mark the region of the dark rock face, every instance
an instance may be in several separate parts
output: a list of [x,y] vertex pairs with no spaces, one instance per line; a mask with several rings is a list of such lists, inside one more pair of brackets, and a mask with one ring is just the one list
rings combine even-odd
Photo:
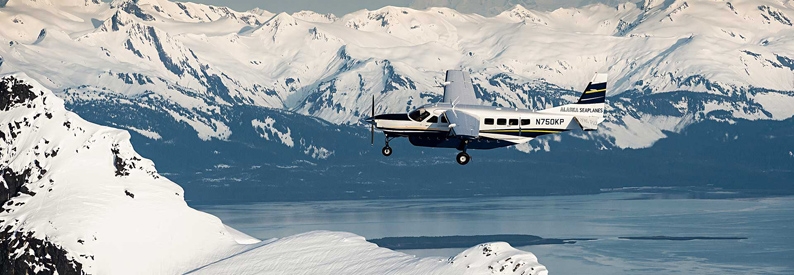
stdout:
[[0,211],[5,211],[5,204],[12,198],[22,193],[34,195],[25,185],[28,181],[28,179],[31,175],[31,169],[29,168],[20,172],[16,172],[8,167],[3,167],[0,171],[0,177],[5,184],[0,186],[0,207]]
[[155,21],[154,17],[144,12],[135,2],[138,2],[136,1],[129,1],[127,2],[123,2],[118,8],[141,19],[145,21]]
[[[25,185],[32,174],[32,167],[21,171],[15,171],[8,167],[0,167],[0,182],[5,183],[0,185],[0,211],[5,211],[6,203],[12,198],[22,193],[33,195]],[[37,97],[31,90],[33,87],[14,77],[7,77],[0,80],[0,112],[4,112],[9,110],[14,106],[27,103],[30,108],[29,102]],[[9,123],[9,136],[7,137],[5,133],[0,133],[0,141],[9,142],[8,138],[15,139],[21,130],[22,124],[18,123],[13,124]]]
[[[114,144],[110,151],[113,153],[114,159],[113,164],[116,169],[115,176],[120,177],[125,177],[130,175],[130,171],[136,169],[143,170],[154,179],[158,179],[159,175],[155,171],[151,170],[147,171],[139,164],[142,159],[137,156],[131,156],[125,157],[120,154],[119,144]],[[127,195],[130,196],[130,194]]]
[[[14,275],[21,274],[83,274],[82,265],[69,257],[67,251],[46,239],[42,240],[34,237],[32,232],[17,231],[9,224],[0,230],[0,274]],[[14,202],[14,198],[24,194],[31,196],[37,195],[28,188],[28,184],[42,179],[47,172],[40,161],[36,159],[27,166],[16,171],[5,164],[0,164],[0,211],[5,212],[13,211],[11,206],[19,206],[24,202]],[[33,108],[32,100],[38,97],[32,90],[33,87],[14,77],[5,77],[0,82],[0,117],[13,108]],[[25,117],[8,124],[8,132],[4,133],[0,130],[0,149],[4,146],[13,146],[15,139],[22,138],[23,128],[33,127],[29,118]],[[54,150],[43,154],[44,158],[56,157],[58,150]],[[33,119],[42,118],[51,119],[53,114],[36,114]],[[12,147],[10,151],[15,152],[16,148]]]
[[0,81],[0,111],[8,111],[14,105],[24,103],[37,97],[31,90],[32,86],[24,83],[20,80],[13,77],[8,77]]
[[142,160],[137,157],[133,157],[130,159],[124,159],[119,155],[120,151],[116,145],[111,151],[114,156],[114,165],[116,169],[115,175],[119,177],[126,176],[130,176],[130,170],[136,168],[136,162]]
[[[8,226],[0,232],[0,274],[10,275],[25,274],[52,274],[56,272],[59,274],[85,274],[82,270],[82,264],[68,258],[67,253],[64,249],[46,240],[42,240],[34,238],[32,232],[23,233],[11,230],[11,226]],[[19,254],[13,254],[18,251],[24,251]]]

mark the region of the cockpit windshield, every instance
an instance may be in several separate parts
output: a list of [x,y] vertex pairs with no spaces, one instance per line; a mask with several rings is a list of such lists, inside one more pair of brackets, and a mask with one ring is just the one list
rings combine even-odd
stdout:
[[420,122],[427,118],[430,114],[431,113],[427,112],[424,108],[419,108],[409,113],[408,117],[412,120]]

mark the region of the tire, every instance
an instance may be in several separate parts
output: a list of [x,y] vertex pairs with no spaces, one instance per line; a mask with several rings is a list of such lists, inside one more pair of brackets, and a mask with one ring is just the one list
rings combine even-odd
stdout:
[[392,149],[388,146],[386,146],[382,148],[382,154],[385,156],[390,156],[392,153]]
[[466,165],[471,159],[471,158],[468,154],[464,152],[460,152],[456,157],[456,161],[461,165]]

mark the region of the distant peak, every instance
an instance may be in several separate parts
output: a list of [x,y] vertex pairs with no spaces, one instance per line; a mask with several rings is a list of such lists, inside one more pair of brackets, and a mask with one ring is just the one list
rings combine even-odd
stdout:
[[285,12],[281,12],[277,14],[267,22],[274,21],[293,20],[294,20],[294,17],[291,15]]
[[[147,13],[140,8],[138,0],[116,0],[111,3],[111,8],[116,8],[127,13],[135,16],[145,21],[154,21],[155,19],[153,16]],[[118,15],[118,12],[115,14]]]
[[529,12],[529,10],[520,4],[516,4],[513,8],[508,11],[525,12]]
[[337,21],[339,19],[333,14],[329,13],[325,14],[321,14],[313,11],[309,11],[303,10],[304,11],[297,12],[292,14],[292,17],[306,21],[313,22],[329,23]]
[[147,5],[156,5],[160,3],[160,1],[158,0],[114,0],[110,3],[112,7],[116,7],[128,4]]
[[247,11],[247,13],[249,13],[266,17],[271,17],[275,14],[271,12],[257,7],[257,8],[252,9]]
[[0,7],[4,7],[8,4],[15,5],[19,4],[29,6],[53,6],[70,7],[68,6],[78,7],[100,5],[102,1],[98,0],[0,0]]
[[528,22],[536,23],[546,25],[548,24],[543,20],[534,12],[530,10],[519,4],[517,4],[511,9],[503,12],[496,16],[498,17],[507,18],[513,19],[512,20]]
[[265,22],[263,25],[269,27],[273,29],[279,29],[285,26],[297,26],[298,24],[297,20],[293,17],[285,12],[281,12]]

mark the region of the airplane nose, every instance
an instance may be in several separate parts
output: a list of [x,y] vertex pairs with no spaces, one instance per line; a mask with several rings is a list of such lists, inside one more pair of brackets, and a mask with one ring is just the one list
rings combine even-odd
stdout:
[[374,124],[375,120],[373,117],[364,117],[359,120],[360,122],[365,123]]

